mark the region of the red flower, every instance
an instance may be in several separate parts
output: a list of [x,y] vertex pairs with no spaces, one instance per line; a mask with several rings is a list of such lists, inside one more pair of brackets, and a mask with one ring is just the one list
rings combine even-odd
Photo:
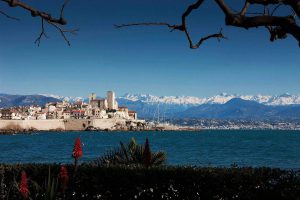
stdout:
[[148,167],[151,165],[151,152],[149,144],[148,138],[146,138],[145,147],[144,145],[143,159],[145,166]]
[[80,138],[76,138],[75,144],[73,149],[72,156],[74,158],[75,162],[75,168],[77,165],[77,161],[81,156],[82,158],[82,150]]
[[29,188],[28,190],[27,179],[26,172],[24,171],[22,171],[21,176],[21,180],[20,184],[19,189],[20,192],[23,197],[23,198],[27,199],[28,198]]
[[66,168],[67,167],[61,166],[59,174],[59,179],[61,183],[63,192],[64,192],[67,186],[69,179],[68,172]]

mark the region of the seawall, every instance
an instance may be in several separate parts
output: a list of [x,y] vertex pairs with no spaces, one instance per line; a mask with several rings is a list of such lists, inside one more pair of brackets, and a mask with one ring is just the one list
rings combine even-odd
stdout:
[[88,127],[91,126],[98,129],[112,129],[114,128],[116,124],[123,123],[125,122],[125,120],[115,119],[61,119],[55,119],[51,120],[0,120],[0,130],[13,130],[17,131],[28,130],[34,130],[47,131],[51,130],[76,131],[84,130]]

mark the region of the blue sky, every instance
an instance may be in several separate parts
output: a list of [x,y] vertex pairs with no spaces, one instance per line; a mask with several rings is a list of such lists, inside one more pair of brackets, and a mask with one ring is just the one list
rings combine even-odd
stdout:
[[[66,9],[65,16],[69,22],[68,28],[80,28],[77,36],[69,36],[72,46],[67,46],[58,32],[51,27],[47,26],[47,33],[50,38],[42,41],[39,48],[33,43],[40,31],[40,20],[33,18],[26,12],[17,8],[10,8],[0,3],[0,9],[21,19],[21,21],[11,21],[0,15],[0,22],[3,26],[0,30],[0,93],[21,94],[50,93],[69,96],[87,96],[91,91],[101,94],[108,90],[114,90],[120,95],[127,93],[148,93],[156,95],[187,95],[203,97],[215,95],[222,92],[244,94],[267,94],[272,95],[288,92],[292,94],[300,94],[300,72],[299,47],[294,38],[290,37],[286,40],[270,43],[268,32],[264,29],[255,29],[247,31],[242,29],[225,26],[223,14],[213,1],[206,1],[202,8],[191,15],[188,21],[193,37],[198,40],[201,34],[215,33],[223,26],[224,33],[229,39],[219,43],[215,40],[210,40],[197,50],[192,50],[188,48],[187,40],[181,32],[170,32],[164,27],[134,27],[123,29],[115,29],[112,25],[132,22],[165,21],[174,24],[179,23],[181,14],[192,1],[173,0],[153,1],[127,0],[129,1],[113,0],[109,1],[97,0],[84,1],[80,0],[72,0]],[[57,14],[63,0],[45,0],[35,1],[23,0],[34,6],[47,11]],[[234,3],[235,8],[239,9],[241,5]]]

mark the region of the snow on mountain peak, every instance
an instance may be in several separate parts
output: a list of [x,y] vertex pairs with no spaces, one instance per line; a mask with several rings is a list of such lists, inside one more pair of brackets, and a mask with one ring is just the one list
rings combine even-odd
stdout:
[[291,95],[287,93],[282,95],[275,96],[265,95],[257,94],[259,95],[239,95],[235,94],[233,95],[225,93],[221,93],[221,94],[214,96],[206,98],[195,97],[189,96],[155,96],[147,94],[127,94],[119,98],[128,100],[133,101],[140,101],[146,103],[150,103],[173,104],[183,104],[190,105],[213,104],[224,104],[231,100],[235,98],[240,98],[246,100],[254,101],[262,104],[269,105],[287,105],[300,104],[300,95]]
[[191,104],[196,105],[206,103],[202,101],[204,100],[202,99],[197,97],[183,96],[156,96],[148,94],[127,94],[118,98],[123,99],[124,99],[132,101],[140,101],[146,103],[153,103],[172,104]]
[[84,98],[82,97],[70,97],[62,96],[51,94],[38,94],[46,97],[50,97],[58,99],[62,101],[72,102],[83,101],[84,101]]
[[[287,105],[300,104],[300,94],[296,95],[292,95],[287,93],[280,95],[271,96],[269,95],[260,95],[262,94],[254,95],[243,95],[223,93],[215,96],[204,98],[189,96],[156,96],[149,94],[132,94],[128,93],[118,98],[136,102],[138,101],[149,104],[165,104],[182,105],[186,105],[195,106],[205,104],[224,104],[232,99],[236,98],[240,98],[245,100],[254,101],[262,104],[269,105],[277,106],[282,105]],[[49,94],[40,94],[44,96],[52,97],[57,99],[72,102],[81,101],[87,100],[82,97],[66,97],[57,95]]]

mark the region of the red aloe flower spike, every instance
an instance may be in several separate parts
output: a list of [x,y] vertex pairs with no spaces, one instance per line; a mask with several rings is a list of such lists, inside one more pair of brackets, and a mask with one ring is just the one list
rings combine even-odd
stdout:
[[24,199],[27,199],[28,197],[29,191],[27,183],[27,179],[26,172],[24,171],[22,171],[21,176],[21,181],[20,183],[19,190]]
[[61,183],[62,189],[63,193],[64,192],[67,186],[69,179],[68,172],[66,168],[67,167],[61,166],[59,174],[59,179]]
[[151,152],[149,143],[148,138],[146,138],[145,147],[144,145],[143,159],[145,166],[148,167],[151,165]]
[[83,151],[82,153],[82,148],[80,138],[76,138],[75,144],[73,149],[72,156],[74,158],[75,164],[74,162],[75,167],[77,166],[77,162],[80,157],[82,157]]

